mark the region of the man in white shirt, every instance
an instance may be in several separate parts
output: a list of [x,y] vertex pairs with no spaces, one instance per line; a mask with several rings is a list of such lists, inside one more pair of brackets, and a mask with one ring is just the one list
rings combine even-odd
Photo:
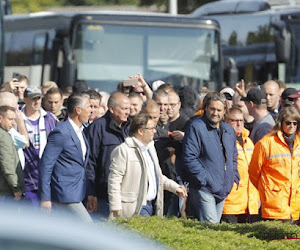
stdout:
[[60,124],[49,134],[48,141],[43,154],[40,164],[39,187],[39,191],[41,202],[41,207],[50,213],[53,204],[56,209],[72,214],[76,214],[77,217],[85,221],[92,221],[81,201],[85,198],[87,182],[86,173],[86,167],[89,155],[89,146],[83,132],[83,123],[87,123],[91,112],[89,95],[81,93],[73,94],[68,98],[67,106],[69,117],[66,121]]
[[130,137],[126,138],[125,142],[115,148],[111,155],[111,162],[108,183],[108,191],[111,215],[110,213],[110,218],[119,216],[125,218],[131,217],[135,215],[150,216],[154,215],[163,216],[163,190],[167,190],[176,194],[180,197],[184,197],[187,195],[184,187],[169,179],[161,173],[161,171],[153,141],[153,137],[156,130],[156,124],[149,114],[138,114],[133,120],[130,129]]

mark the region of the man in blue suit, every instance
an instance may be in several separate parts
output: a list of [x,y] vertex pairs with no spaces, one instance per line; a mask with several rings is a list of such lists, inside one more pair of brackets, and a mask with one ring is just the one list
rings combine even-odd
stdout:
[[89,95],[80,93],[82,94],[73,94],[68,98],[67,107],[69,118],[64,122],[55,128],[49,135],[47,144],[40,163],[39,187],[40,193],[41,205],[42,209],[51,212],[52,204],[58,210],[74,214],[78,217],[86,221],[92,221],[82,202],[86,194],[86,184],[87,186],[86,170],[90,149],[83,132],[83,123],[87,123],[91,112]]

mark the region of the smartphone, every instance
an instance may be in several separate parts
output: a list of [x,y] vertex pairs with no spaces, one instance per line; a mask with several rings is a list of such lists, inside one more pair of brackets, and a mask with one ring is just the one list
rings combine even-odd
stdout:
[[124,80],[123,82],[123,86],[125,87],[134,86],[132,85],[137,85],[138,83],[138,79],[127,79],[129,80]]
[[17,79],[19,82],[20,74],[21,73],[14,72],[12,76],[13,79]]

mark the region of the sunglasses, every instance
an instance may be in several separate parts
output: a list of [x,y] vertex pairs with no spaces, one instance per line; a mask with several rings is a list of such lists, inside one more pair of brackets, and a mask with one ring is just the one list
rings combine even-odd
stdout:
[[298,124],[298,122],[284,121],[287,126],[291,125],[292,124],[295,126],[299,125]]
[[142,91],[140,92],[136,91],[133,93],[145,95],[146,94]]

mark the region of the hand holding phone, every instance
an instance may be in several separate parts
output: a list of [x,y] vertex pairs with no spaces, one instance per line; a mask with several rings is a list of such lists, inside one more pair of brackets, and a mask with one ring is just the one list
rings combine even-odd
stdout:
[[124,80],[123,82],[123,86],[125,87],[128,87],[133,86],[138,84],[138,79],[135,78],[133,79]]
[[12,76],[12,78],[17,80],[18,81],[19,81],[20,75],[20,73],[14,72]]

